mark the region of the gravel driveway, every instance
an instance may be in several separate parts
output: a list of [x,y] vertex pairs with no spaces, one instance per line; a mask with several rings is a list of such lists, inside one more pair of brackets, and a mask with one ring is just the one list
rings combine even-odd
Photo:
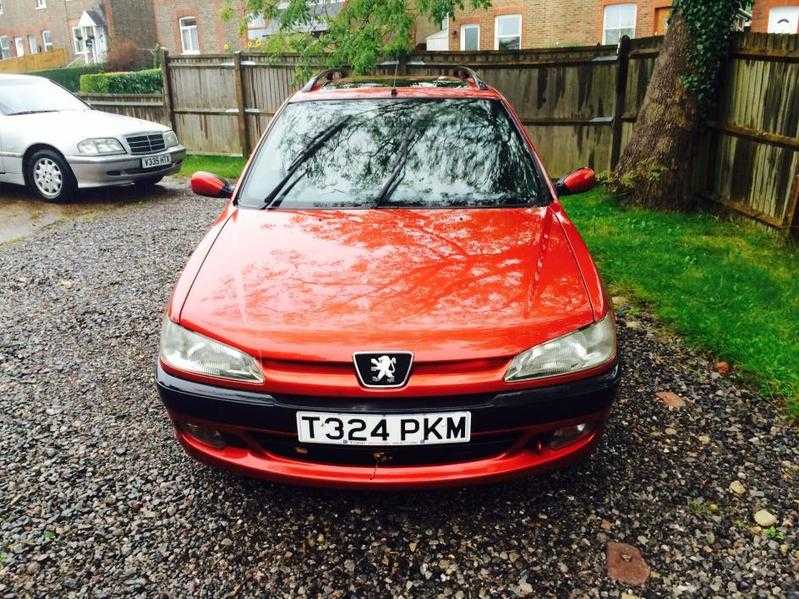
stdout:
[[[177,447],[154,387],[153,372],[160,316],[178,272],[222,203],[193,197],[173,185],[153,198],[83,219],[61,221],[0,249],[0,596],[227,596],[449,596],[456,597],[536,595],[616,597],[624,591],[638,595],[787,596],[799,587],[799,434],[779,419],[779,404],[751,393],[713,371],[711,362],[658,335],[647,318],[620,310],[626,374],[607,435],[592,459],[571,470],[503,485],[443,491],[374,494],[282,487],[236,477],[195,464]],[[609,573],[606,552],[613,541],[637,547],[647,564],[640,563],[633,548],[623,548]],[[757,528],[753,515],[763,508],[777,518],[774,527]],[[675,392],[666,399],[683,407],[668,408],[656,392]],[[613,579],[647,578],[643,587]]]

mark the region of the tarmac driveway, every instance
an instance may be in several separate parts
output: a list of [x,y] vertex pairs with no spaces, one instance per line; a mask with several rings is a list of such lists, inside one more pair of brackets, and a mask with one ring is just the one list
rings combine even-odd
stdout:
[[[685,350],[678,340],[663,338],[648,319],[620,309],[625,375],[607,435],[595,455],[575,469],[503,485],[432,492],[371,493],[312,490],[272,485],[206,469],[186,457],[174,441],[152,379],[160,316],[180,268],[222,205],[219,201],[194,198],[173,181],[147,199],[126,191],[91,196],[77,208],[58,209],[49,226],[30,226],[21,239],[0,246],[0,596],[225,596],[563,596],[618,597],[623,591],[643,596],[786,596],[799,587],[799,434],[780,420],[778,403],[756,395],[713,370],[711,361]],[[24,195],[0,190],[0,224],[12,210],[25,213]]]

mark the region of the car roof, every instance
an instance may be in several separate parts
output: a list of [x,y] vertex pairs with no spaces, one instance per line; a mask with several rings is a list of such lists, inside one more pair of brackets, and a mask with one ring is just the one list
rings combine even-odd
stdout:
[[16,74],[0,73],[0,81],[29,80],[42,79],[42,77],[20,74]]
[[441,75],[399,76],[387,75],[349,76],[345,71],[333,69],[322,72],[310,79],[303,88],[292,97],[289,102],[303,102],[319,100],[352,99],[370,99],[396,97],[431,98],[500,99],[501,95],[494,89],[485,84],[473,70],[453,65],[448,70],[454,70],[454,75]]

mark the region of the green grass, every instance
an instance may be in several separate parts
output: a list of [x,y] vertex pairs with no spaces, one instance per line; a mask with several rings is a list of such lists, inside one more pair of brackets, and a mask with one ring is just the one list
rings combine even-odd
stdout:
[[[568,198],[564,202],[568,212],[587,242],[605,280],[615,293],[624,294],[645,304],[664,323],[690,343],[728,362],[766,393],[786,398],[790,415],[799,419],[799,250],[796,245],[785,243],[753,224],[729,220],[706,214],[663,213],[637,208],[624,208],[599,187],[590,193]],[[229,179],[237,179],[244,165],[244,158],[189,155],[180,173],[187,176],[199,170],[209,171]]]
[[194,173],[198,171],[207,171],[218,175],[227,179],[234,180],[238,178],[245,165],[245,159],[238,157],[216,156],[203,156],[190,154],[185,161],[179,174],[182,176],[189,177]]
[[767,393],[786,398],[790,415],[799,419],[799,249],[752,224],[729,220],[706,214],[664,213],[622,206],[600,188],[587,194],[565,199],[566,209],[586,240],[606,281],[615,292],[642,300],[659,319],[689,342],[725,360]]

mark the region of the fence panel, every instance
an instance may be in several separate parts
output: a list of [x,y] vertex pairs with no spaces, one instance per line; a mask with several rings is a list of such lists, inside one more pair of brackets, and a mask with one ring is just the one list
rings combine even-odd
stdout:
[[242,145],[238,125],[239,113],[236,94],[236,69],[233,55],[166,56],[173,117],[177,133],[187,147],[196,153],[225,154],[240,154]]
[[140,94],[81,94],[80,97],[94,108],[108,112],[160,123],[169,126],[170,124],[161,94],[144,95]]
[[700,191],[709,198],[739,212],[782,229],[796,225],[797,203],[799,199],[799,36],[757,34],[749,33],[735,38],[729,60],[724,67],[718,113],[715,121],[710,124],[711,176],[705,178],[706,184]]
[[32,54],[27,54],[21,57],[0,60],[0,73],[27,73],[42,70],[62,68],[68,61],[68,57],[65,49],[61,48],[56,48],[47,52]]

